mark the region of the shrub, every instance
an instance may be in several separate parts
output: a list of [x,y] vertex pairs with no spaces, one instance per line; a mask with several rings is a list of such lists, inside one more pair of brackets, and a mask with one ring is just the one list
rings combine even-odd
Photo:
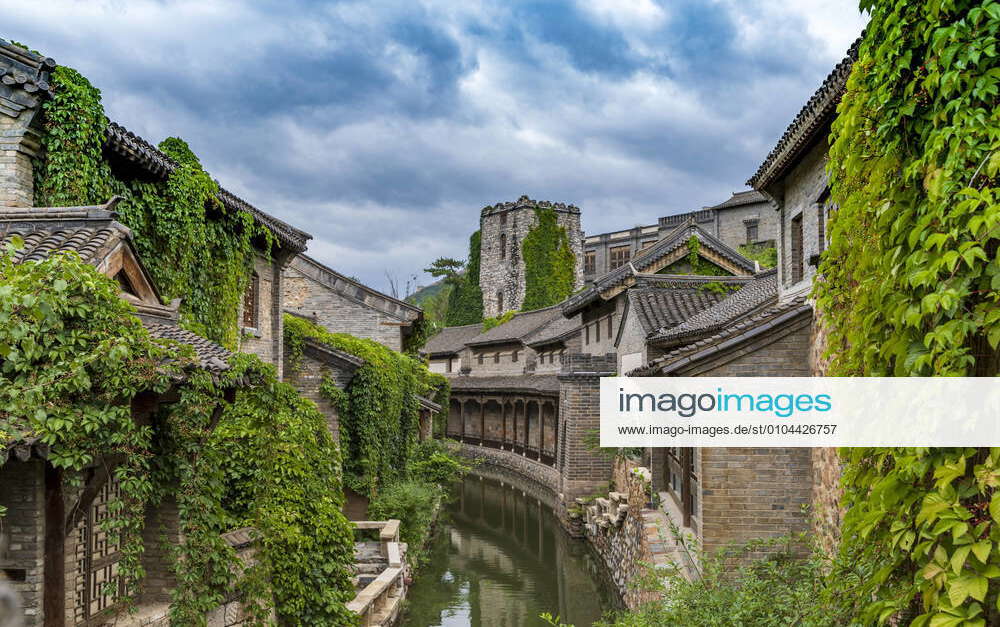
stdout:
[[369,504],[369,517],[374,520],[400,519],[401,523],[401,540],[408,543],[412,550],[418,550],[422,547],[427,536],[434,518],[434,512],[442,496],[442,490],[437,484],[415,479],[406,479],[392,484],[383,489]]

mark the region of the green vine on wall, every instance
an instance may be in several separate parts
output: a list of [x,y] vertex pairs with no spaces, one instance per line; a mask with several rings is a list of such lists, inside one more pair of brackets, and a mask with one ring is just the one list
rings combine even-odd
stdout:
[[[36,436],[53,447],[49,462],[78,479],[80,469],[105,456],[119,454],[125,460],[113,469],[122,486],[123,498],[113,503],[104,528],[121,542],[120,572],[134,598],[142,582],[142,532],[146,507],[172,496],[177,502],[183,541],[173,548],[176,582],[170,614],[175,624],[198,625],[236,584],[258,625],[266,622],[272,605],[283,622],[341,626],[354,621],[344,604],[354,593],[347,569],[353,558],[352,529],[340,512],[342,488],[337,447],[326,431],[325,418],[254,356],[236,355],[231,369],[216,378],[191,368],[191,348],[152,340],[119,294],[117,284],[71,256],[58,255],[40,263],[14,265],[0,258],[0,356],[3,360],[1,395],[8,396],[0,414],[0,441]],[[167,181],[149,181],[114,172],[102,153],[108,125],[97,89],[73,69],[58,66],[53,73],[54,97],[44,103],[41,142],[46,151],[34,164],[36,205],[104,204],[114,193],[123,197],[117,208],[121,220],[134,231],[134,243],[165,299],[182,296],[181,325],[234,349],[238,342],[237,312],[254,256],[254,242],[268,255],[274,239],[245,212],[229,212],[217,199],[218,188],[183,141],[171,137],[159,147],[179,164]],[[161,392],[181,379],[180,400],[160,416],[158,430],[135,424],[127,401],[142,391]],[[241,525],[252,525],[261,533],[258,565],[243,571],[219,533]],[[225,388],[239,386],[246,377],[258,382],[229,405],[223,398]],[[216,409],[225,408],[215,428]]]
[[552,208],[535,208],[537,222],[525,237],[522,243],[522,252],[525,269],[525,295],[521,310],[530,311],[557,304],[569,297],[574,288],[576,258],[571,248],[566,229],[558,225],[557,213]]
[[60,65],[52,72],[53,97],[44,103],[41,141],[44,151],[35,164],[35,205],[52,206],[102,204],[115,194],[123,197],[117,208],[121,221],[133,230],[137,249],[165,299],[181,298],[181,325],[233,350],[239,343],[237,311],[248,280],[254,255],[253,242],[257,241],[264,254],[269,254],[274,237],[246,212],[226,210],[217,198],[218,188],[188,146],[179,138],[168,138],[158,147],[179,165],[163,183],[113,171],[103,153],[108,123],[98,90],[75,70]]
[[[860,4],[871,16],[832,130],[829,170],[834,211],[829,221],[830,245],[823,255],[814,291],[820,318],[828,334],[829,372],[833,376],[997,376],[1000,338],[1000,185],[1000,72],[997,43],[1000,32],[1000,4],[992,1],[864,1]],[[843,550],[862,574],[842,571],[838,580],[858,582],[850,596],[859,600],[864,621],[882,621],[905,609],[918,615],[912,625],[985,625],[1000,622],[1000,450],[939,448],[845,448]]]
[[293,368],[300,364],[304,342],[311,339],[363,359],[365,363],[356,371],[346,390],[340,390],[329,377],[325,378],[320,392],[339,407],[341,449],[344,454],[344,473],[351,487],[363,495],[374,496],[381,486],[402,478],[418,436],[419,418],[418,396],[428,397],[442,405],[442,413],[447,411],[449,389],[444,376],[429,372],[423,363],[371,340],[330,332],[307,320],[286,314],[284,323],[286,350]]

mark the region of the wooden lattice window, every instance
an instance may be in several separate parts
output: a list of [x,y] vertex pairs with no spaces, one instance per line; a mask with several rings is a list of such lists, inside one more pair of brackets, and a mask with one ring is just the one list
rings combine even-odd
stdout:
[[255,271],[251,276],[244,294],[243,307],[243,326],[247,328],[258,328],[259,319],[258,315],[259,309],[259,276]]
[[631,250],[629,246],[619,246],[610,248],[609,252],[610,256],[610,265],[609,270],[614,270],[628,263],[630,259]]
[[804,279],[803,220],[803,214],[801,213],[794,217],[791,221],[790,246],[791,250],[790,258],[791,265],[790,272],[792,285]]
[[759,227],[757,222],[747,222],[746,225],[746,231],[747,243],[750,244],[755,243],[759,238]]
[[584,273],[589,275],[590,274],[594,274],[596,271],[596,255],[595,251],[586,251],[584,255]]
[[100,490],[73,532],[75,543],[74,561],[75,565],[74,582],[74,605],[73,609],[74,625],[87,624],[91,618],[106,610],[111,609],[126,592],[123,578],[119,575],[118,564],[121,557],[116,537],[104,530],[101,524],[110,517],[109,505],[121,497],[120,484],[111,476]]

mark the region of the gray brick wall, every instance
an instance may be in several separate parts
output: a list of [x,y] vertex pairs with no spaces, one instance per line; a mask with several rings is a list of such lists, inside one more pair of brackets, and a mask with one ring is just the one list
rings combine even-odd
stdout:
[[330,367],[325,363],[310,354],[310,349],[306,347],[302,356],[301,362],[295,367],[286,360],[285,367],[285,380],[296,388],[301,396],[314,402],[319,410],[326,418],[328,427],[336,442],[339,442],[339,415],[336,405],[319,393],[325,376],[329,376],[337,385],[341,389],[345,389],[353,376],[353,372]]
[[[519,310],[524,302],[525,290],[522,245],[524,239],[537,222],[534,206],[521,206],[520,200],[517,207],[500,209],[493,207],[483,208],[480,221],[481,242],[480,265],[480,279],[485,317],[495,317],[506,311]],[[575,208],[556,208],[557,223],[566,230],[576,261],[574,290],[582,286],[582,235],[579,210]],[[503,293],[503,311],[500,311],[498,293]],[[501,242],[506,242],[505,254],[501,254]]]
[[[807,530],[809,522],[801,507],[812,502],[813,483],[812,454],[809,448],[699,448],[695,461],[700,483],[699,510],[696,514],[697,530],[706,549],[715,550],[731,543],[742,543],[756,538],[777,536]],[[678,372],[677,376],[810,376],[809,355],[811,316],[805,314],[786,325],[717,357]],[[654,481],[663,475],[663,451],[653,453]]]
[[[782,291],[796,291],[807,288],[816,272],[816,267],[809,264],[810,257],[820,253],[819,234],[820,207],[816,202],[826,187],[828,178],[825,169],[827,158],[826,142],[819,142],[784,179],[783,191],[775,197],[780,206],[779,218],[781,227],[779,254],[779,283]],[[802,253],[803,280],[797,284],[792,283],[792,238],[791,227],[792,221],[797,215],[802,215],[803,247]]]
[[306,316],[315,317],[318,323],[329,331],[336,333],[345,333],[357,337],[371,339],[393,350],[402,351],[402,334],[401,319],[384,313],[366,304],[361,299],[353,299],[341,294],[309,277],[293,266],[286,269],[284,277],[284,307]]
[[564,502],[571,503],[573,499],[591,494],[611,478],[611,462],[590,446],[588,442],[600,423],[599,399],[600,395],[600,376],[610,376],[616,366],[614,354],[598,356],[581,354],[570,354],[565,357],[560,376],[559,437],[556,466],[560,473],[561,490]]
[[8,543],[6,555],[0,555],[0,567],[16,570],[21,581],[16,580],[11,584],[21,600],[26,627],[42,625],[44,619],[43,612],[44,537],[45,530],[44,509],[44,462],[35,459],[25,462],[10,460],[0,468],[0,503],[8,509],[7,514],[0,522]]

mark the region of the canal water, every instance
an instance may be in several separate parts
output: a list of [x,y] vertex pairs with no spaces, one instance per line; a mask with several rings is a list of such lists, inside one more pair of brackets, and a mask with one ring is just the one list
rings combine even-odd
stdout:
[[618,604],[616,598],[605,583],[601,569],[589,549],[582,542],[570,539],[562,529],[551,508],[516,487],[469,474],[458,487],[431,545],[429,561],[420,572],[408,595],[406,614],[401,622],[404,627],[513,627],[546,625],[538,616],[546,611],[577,627],[587,627]]

